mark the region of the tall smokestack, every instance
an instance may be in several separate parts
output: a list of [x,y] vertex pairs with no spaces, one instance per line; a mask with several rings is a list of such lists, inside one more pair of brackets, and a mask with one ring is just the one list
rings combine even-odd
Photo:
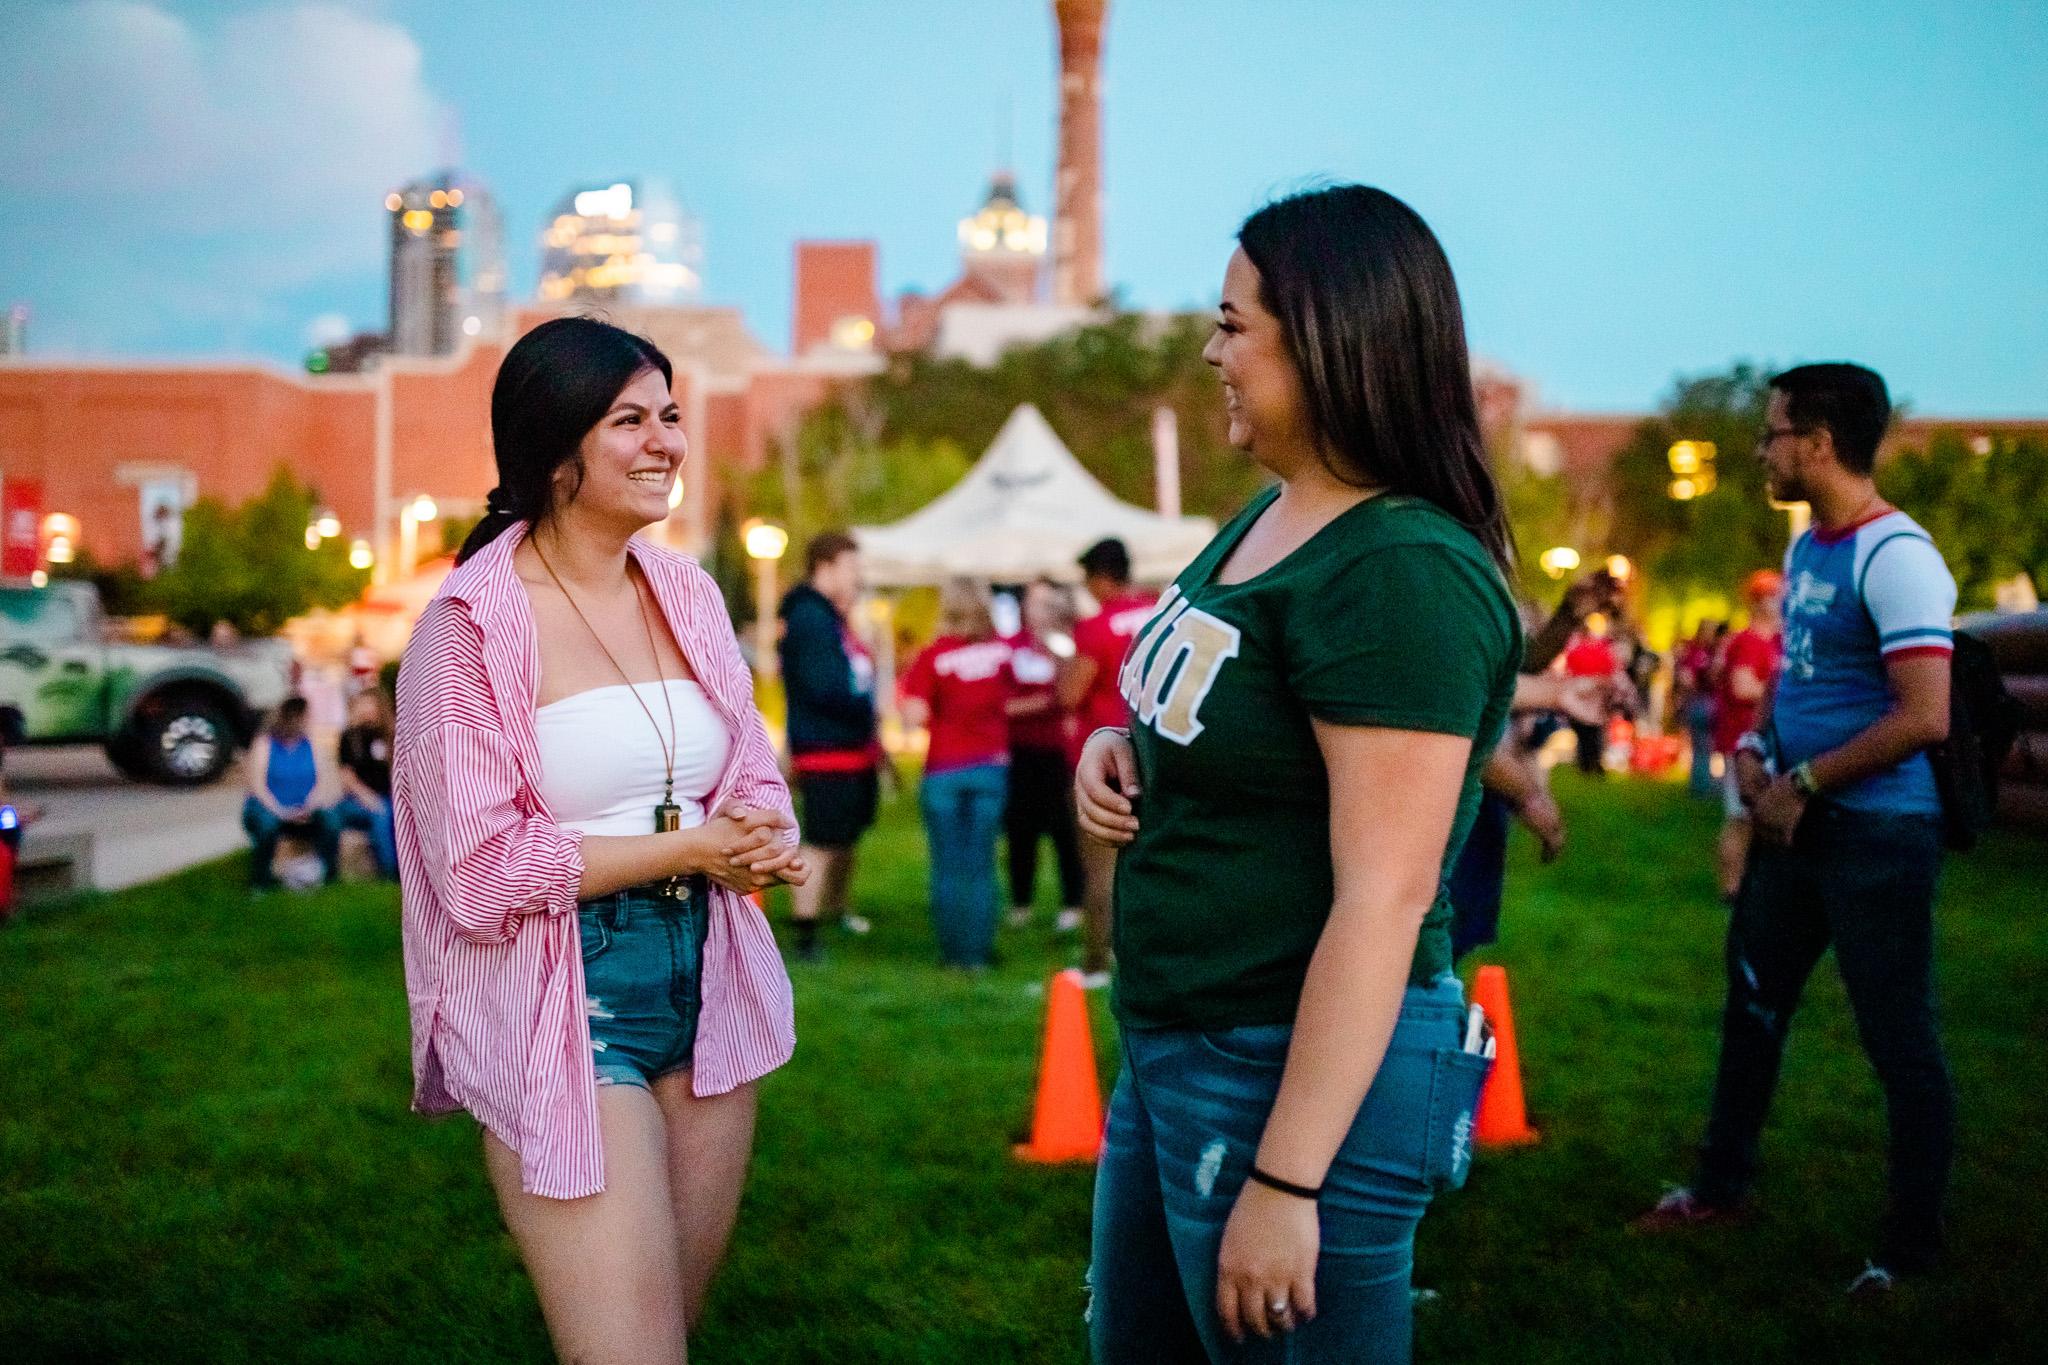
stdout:
[[1100,53],[1108,0],[1054,0],[1061,57],[1059,152],[1054,233],[1053,298],[1059,304],[1092,306],[1103,296],[1102,265]]

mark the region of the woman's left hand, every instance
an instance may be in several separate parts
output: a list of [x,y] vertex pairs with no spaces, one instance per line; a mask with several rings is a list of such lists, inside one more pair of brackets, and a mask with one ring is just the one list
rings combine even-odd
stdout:
[[1318,1208],[1314,1202],[1247,1180],[1227,1221],[1219,1253],[1216,1301],[1225,1330],[1234,1341],[1242,1341],[1247,1331],[1263,1338],[1291,1330],[1315,1316],[1315,1275],[1320,1239]]
[[755,808],[733,799],[718,812],[719,816],[739,823],[747,832],[742,842],[730,855],[728,872],[712,871],[711,878],[743,894],[777,883],[801,886],[808,878],[808,866],[800,854],[800,844],[782,841],[782,831],[795,827],[791,818],[771,808]]

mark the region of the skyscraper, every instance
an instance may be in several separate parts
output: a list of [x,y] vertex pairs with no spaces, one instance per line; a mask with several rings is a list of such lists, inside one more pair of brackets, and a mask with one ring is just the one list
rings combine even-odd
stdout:
[[1060,51],[1060,120],[1053,253],[1053,302],[1084,307],[1095,305],[1103,296],[1100,48],[1109,0],[1054,0]]
[[539,296],[544,301],[674,304],[694,301],[700,293],[703,250],[701,227],[659,182],[622,181],[572,191],[562,198],[542,235],[543,252]]
[[493,195],[479,182],[465,179],[461,187],[464,197],[459,209],[463,214],[461,265],[461,329],[466,335],[496,336],[505,328],[508,289],[505,245],[502,218]]
[[459,331],[459,275],[457,254],[461,243],[460,210],[467,195],[447,173],[390,192],[384,203],[390,217],[389,348],[392,354],[417,356],[452,354]]

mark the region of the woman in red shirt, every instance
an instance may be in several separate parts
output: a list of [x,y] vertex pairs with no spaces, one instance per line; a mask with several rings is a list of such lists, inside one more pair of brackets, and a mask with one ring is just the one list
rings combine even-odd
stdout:
[[929,727],[930,737],[919,800],[930,848],[931,908],[943,962],[950,967],[981,969],[992,964],[998,900],[994,854],[1007,803],[1010,706],[1018,691],[1011,664],[1012,647],[997,636],[985,591],[969,580],[953,580],[941,592],[939,636],[917,657],[903,681],[904,715],[909,725]]

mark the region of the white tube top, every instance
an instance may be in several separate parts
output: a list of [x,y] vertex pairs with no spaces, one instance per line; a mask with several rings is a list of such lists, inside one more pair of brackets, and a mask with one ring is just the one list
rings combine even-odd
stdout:
[[[687,829],[706,822],[705,806],[725,768],[732,736],[695,681],[670,680],[666,706],[660,683],[620,684],[580,692],[537,709],[535,718],[542,768],[540,791],[558,825],[593,835],[641,835],[654,832],[654,809],[663,799],[665,764],[656,726],[665,738],[669,731],[669,707],[673,707],[675,731],[674,801],[681,809],[680,826]],[[653,726],[632,693],[636,692],[654,716]]]

